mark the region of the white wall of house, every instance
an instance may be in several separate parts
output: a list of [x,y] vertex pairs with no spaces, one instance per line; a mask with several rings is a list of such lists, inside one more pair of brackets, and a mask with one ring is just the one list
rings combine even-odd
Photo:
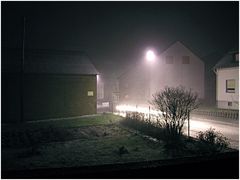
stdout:
[[[216,72],[217,80],[216,97],[218,108],[231,109],[239,109],[239,67],[230,67],[232,68],[228,68],[218,69]],[[234,79],[235,81],[235,88],[234,92],[227,92],[226,82],[227,80],[231,80]]]
[[[204,65],[203,61],[182,44],[179,42],[177,42],[161,54],[159,58],[156,60],[155,65],[150,68],[152,68],[151,79],[154,79],[150,82],[152,83],[151,88],[151,92],[153,93],[162,89],[166,86],[175,87],[181,85],[188,89],[192,89],[192,91],[198,93],[199,98],[204,98]],[[172,56],[172,61],[169,65],[169,61],[167,60],[167,56]],[[190,61],[187,63],[183,59],[187,58]]]

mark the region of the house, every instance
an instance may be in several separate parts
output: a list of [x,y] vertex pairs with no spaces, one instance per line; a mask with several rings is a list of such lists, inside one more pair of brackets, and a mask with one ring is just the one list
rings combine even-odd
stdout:
[[[21,117],[21,113],[22,111],[24,120],[35,120],[51,118],[67,117],[84,115],[96,113],[96,101],[97,97],[96,76],[98,73],[94,66],[90,61],[89,57],[85,53],[76,51],[37,50],[26,50],[24,58],[24,64],[22,64],[22,53],[20,50],[2,49],[2,122],[12,122],[19,121]],[[23,67],[24,76],[22,81],[21,74],[21,67]]]
[[119,100],[119,104],[146,105],[151,100],[152,96],[155,92],[163,90],[166,86],[170,87],[183,86],[188,89],[192,89],[192,91],[198,93],[198,95],[202,100],[204,97],[204,62],[195,54],[187,47],[181,42],[177,41],[171,45],[165,50],[161,52],[153,62],[147,62],[144,58],[138,62],[139,64],[122,74],[119,78],[119,89],[120,93]]
[[214,67],[214,71],[216,74],[216,96],[217,106],[218,108],[229,109],[239,109],[239,51],[231,51],[223,56],[220,60]]

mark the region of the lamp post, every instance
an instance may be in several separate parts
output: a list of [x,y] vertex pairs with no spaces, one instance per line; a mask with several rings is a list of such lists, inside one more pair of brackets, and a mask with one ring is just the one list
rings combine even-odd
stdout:
[[[150,101],[151,97],[151,69],[152,71],[151,66],[152,64],[156,58],[156,56],[154,52],[155,51],[149,50],[146,52],[146,59],[148,63],[150,66],[148,69],[148,74],[149,88],[148,98]],[[150,105],[149,107],[149,122],[150,120]]]
[[154,52],[155,51],[149,50],[146,52],[146,57],[147,63],[148,63],[150,67],[148,69],[148,74],[149,88],[149,93],[148,96],[150,100],[151,92],[151,69],[152,71],[151,66],[152,64],[156,58],[156,56]]

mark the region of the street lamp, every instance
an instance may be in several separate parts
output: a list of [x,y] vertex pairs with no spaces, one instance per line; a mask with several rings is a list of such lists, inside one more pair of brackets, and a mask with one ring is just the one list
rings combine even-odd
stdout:
[[151,92],[151,73],[152,69],[151,67],[153,66],[151,66],[153,62],[155,61],[156,57],[155,52],[152,50],[148,50],[147,52],[146,50],[146,54],[145,56],[147,57],[145,57],[147,61],[147,62],[150,66],[149,68],[148,66],[148,74],[149,88],[149,98],[150,100]]
[[151,62],[155,60],[156,56],[154,52],[152,50],[148,50],[146,53],[146,57],[147,61]]
[[[146,58],[147,62],[151,64],[156,58],[156,56],[154,52],[155,51],[149,50],[146,52]],[[148,69],[148,74],[149,88],[149,92],[148,97],[150,101],[151,98],[151,70],[152,70],[150,66]],[[150,119],[150,105],[149,107],[149,121]]]

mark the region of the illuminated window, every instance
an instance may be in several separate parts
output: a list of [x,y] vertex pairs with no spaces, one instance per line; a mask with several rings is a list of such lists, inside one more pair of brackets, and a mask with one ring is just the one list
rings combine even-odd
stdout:
[[190,57],[188,56],[182,56],[182,64],[190,64]]
[[233,79],[229,79],[231,80],[226,80],[226,92],[229,93],[235,93],[235,80]]
[[88,96],[93,96],[94,95],[93,91],[88,91]]
[[173,56],[166,56],[166,64],[173,64]]

